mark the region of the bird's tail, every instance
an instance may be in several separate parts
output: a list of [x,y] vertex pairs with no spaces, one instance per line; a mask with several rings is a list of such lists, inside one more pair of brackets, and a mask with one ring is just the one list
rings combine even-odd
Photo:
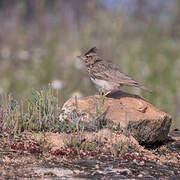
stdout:
[[139,88],[148,92],[152,94],[152,91],[147,88],[143,86],[139,86]]

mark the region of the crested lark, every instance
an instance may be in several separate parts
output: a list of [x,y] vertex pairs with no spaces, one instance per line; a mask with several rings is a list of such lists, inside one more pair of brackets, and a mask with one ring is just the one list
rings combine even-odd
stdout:
[[118,66],[118,65],[112,63],[104,60],[100,57],[98,56],[96,47],[93,47],[87,52],[83,55],[82,56],[78,56],[78,58],[80,58],[86,66],[87,67],[90,78],[98,87],[103,88],[107,91],[106,95],[113,91],[117,91],[120,90],[120,87],[125,86],[132,86],[151,92],[151,91],[146,88],[142,85],[127,75],[122,72]]

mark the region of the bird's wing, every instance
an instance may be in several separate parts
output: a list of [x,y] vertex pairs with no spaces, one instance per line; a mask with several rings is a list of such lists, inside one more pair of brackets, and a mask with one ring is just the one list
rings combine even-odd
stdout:
[[100,79],[102,79],[112,82],[122,85],[133,86],[137,86],[140,84],[127,75],[123,73],[118,70],[104,70],[106,71],[96,72],[95,76],[99,78]]
[[150,92],[152,92],[146,88],[142,85],[130,77],[128,75],[121,72],[119,67],[118,67],[113,64],[108,64],[108,68],[106,67],[101,66],[100,71],[93,72],[96,77],[100,79],[106,80],[111,82],[119,84],[119,86],[132,86],[140,88]]

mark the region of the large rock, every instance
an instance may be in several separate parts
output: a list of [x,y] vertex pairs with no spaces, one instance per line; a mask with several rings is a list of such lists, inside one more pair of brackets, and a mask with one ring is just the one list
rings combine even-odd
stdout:
[[121,91],[112,94],[108,97],[104,97],[99,95],[92,96],[80,98],[72,98],[67,101],[64,105],[61,112],[60,117],[60,122],[83,121],[90,126],[95,120],[97,125],[97,121],[103,121],[98,124],[102,126],[109,124],[112,128],[117,130],[121,130],[125,132],[129,132],[135,139],[142,143],[153,143],[159,141],[164,141],[167,137],[170,127],[171,123],[171,119],[170,115],[166,114],[167,113],[161,111],[148,102],[142,98],[136,95],[130,94]]

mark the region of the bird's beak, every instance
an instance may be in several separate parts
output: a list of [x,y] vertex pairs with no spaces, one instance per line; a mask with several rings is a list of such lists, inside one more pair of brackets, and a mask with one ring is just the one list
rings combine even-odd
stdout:
[[82,56],[80,55],[75,57],[78,57],[76,58],[82,59]]

